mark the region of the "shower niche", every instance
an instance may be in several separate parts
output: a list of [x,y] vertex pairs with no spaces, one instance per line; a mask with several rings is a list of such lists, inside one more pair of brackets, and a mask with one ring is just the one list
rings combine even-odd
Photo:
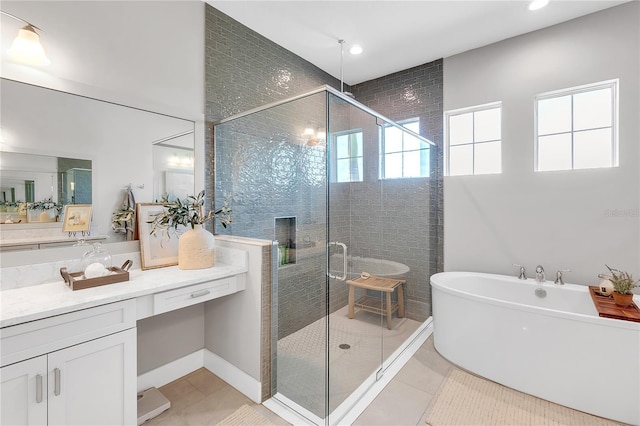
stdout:
[[275,239],[278,243],[278,265],[281,267],[297,263],[296,262],[296,217],[277,217],[275,220]]

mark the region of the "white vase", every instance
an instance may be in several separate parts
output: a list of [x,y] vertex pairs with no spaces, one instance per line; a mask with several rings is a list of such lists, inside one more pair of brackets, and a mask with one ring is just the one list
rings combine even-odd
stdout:
[[42,222],[51,222],[55,220],[55,216],[52,215],[53,212],[52,209],[44,209],[39,215],[39,221]]
[[195,225],[194,229],[190,229],[182,234],[179,239],[178,256],[178,265],[179,269],[198,269],[209,268],[214,265],[214,249],[215,239],[212,233],[208,231],[201,225]]

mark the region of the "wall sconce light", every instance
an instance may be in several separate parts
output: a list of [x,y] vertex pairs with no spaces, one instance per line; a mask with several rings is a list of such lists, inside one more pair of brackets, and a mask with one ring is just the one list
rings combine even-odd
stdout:
[[0,10],[0,13],[27,24],[19,30],[17,36],[14,40],[8,52],[10,56],[14,61],[36,66],[49,65],[51,62],[47,57],[39,39],[36,29],[42,31],[42,30],[31,23],[6,12]]
[[306,127],[303,132],[302,137],[305,142],[307,146],[313,146],[324,143],[324,141],[326,138],[326,132],[322,129],[315,129],[311,127]]

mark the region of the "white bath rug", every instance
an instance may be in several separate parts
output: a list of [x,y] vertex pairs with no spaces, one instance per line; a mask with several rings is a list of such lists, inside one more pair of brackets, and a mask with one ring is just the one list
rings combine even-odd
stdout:
[[457,368],[453,368],[441,386],[429,410],[426,423],[431,426],[476,425],[496,425],[513,426],[520,425],[543,426],[589,426],[593,425],[616,426],[622,424],[578,411],[534,397],[468,373]]

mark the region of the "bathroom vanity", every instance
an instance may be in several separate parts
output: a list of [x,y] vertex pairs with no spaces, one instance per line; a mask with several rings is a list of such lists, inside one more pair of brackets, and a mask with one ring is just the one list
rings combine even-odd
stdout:
[[131,270],[129,281],[77,291],[70,290],[62,280],[43,284],[0,291],[0,332],[2,424],[136,424],[137,358],[136,321],[138,320],[243,291],[248,270],[248,252],[239,249],[217,248],[214,268],[187,271],[172,267],[146,271]]

